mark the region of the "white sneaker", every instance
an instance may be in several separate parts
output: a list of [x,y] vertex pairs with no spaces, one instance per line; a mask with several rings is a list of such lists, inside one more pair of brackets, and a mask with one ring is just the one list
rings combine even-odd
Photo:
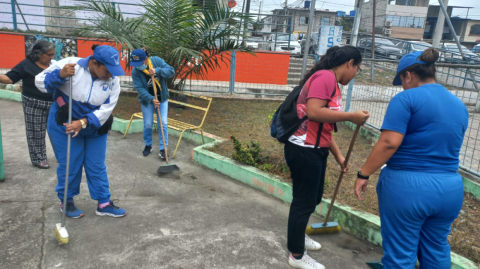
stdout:
[[308,250],[317,250],[321,249],[321,244],[315,241],[307,235],[305,235],[305,249]]
[[295,268],[306,269],[326,269],[323,265],[319,263],[309,256],[308,256],[307,252],[305,252],[302,258],[303,259],[298,260],[294,258],[292,254],[290,252],[289,259],[289,265]]

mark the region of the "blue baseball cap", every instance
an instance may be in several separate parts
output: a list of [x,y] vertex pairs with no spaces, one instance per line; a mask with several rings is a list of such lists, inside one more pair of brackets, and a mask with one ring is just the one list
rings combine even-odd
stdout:
[[393,86],[398,86],[402,85],[402,82],[400,77],[400,73],[407,68],[415,64],[429,65],[431,65],[423,61],[418,60],[418,59],[424,51],[418,51],[416,52],[410,53],[404,56],[403,56],[398,65],[397,70],[397,74],[393,81]]
[[134,67],[141,66],[144,62],[147,56],[146,55],[145,51],[142,49],[136,49],[132,51],[131,56],[130,66]]
[[110,46],[104,45],[96,47],[93,54],[93,55],[95,59],[96,60],[101,63],[104,64],[112,76],[121,76],[125,75],[124,71],[121,66],[120,63],[120,59],[118,51],[114,48]]

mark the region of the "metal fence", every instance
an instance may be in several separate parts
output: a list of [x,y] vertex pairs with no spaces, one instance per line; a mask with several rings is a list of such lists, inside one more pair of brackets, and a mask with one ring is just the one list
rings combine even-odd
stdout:
[[[270,41],[270,37],[274,41],[280,36],[285,35],[280,32],[274,33],[270,31],[263,32],[263,41],[258,42],[259,46],[255,49],[255,56],[232,52],[229,56],[231,61],[208,75],[205,80],[191,78],[182,86],[182,90],[201,93],[208,95],[283,99],[293,88],[299,84],[302,65],[302,59],[298,55],[294,55],[281,51],[275,51],[278,46]],[[399,60],[408,53],[419,50],[423,50],[431,45],[418,41],[407,41],[382,37],[377,37],[374,52],[375,58],[370,61],[365,60],[362,67],[364,71],[348,86],[342,87],[342,95],[344,99],[344,106],[347,111],[362,109],[368,110],[371,116],[366,125],[378,131],[382,123],[389,101],[403,88],[391,86]],[[469,52],[464,60],[455,48],[446,43],[441,47],[441,56],[438,66],[437,81],[443,85],[464,102],[470,114],[469,127],[466,133],[460,157],[462,167],[471,172],[480,176],[480,107],[479,94],[474,85],[474,81],[480,82],[479,56]],[[37,9],[40,5],[23,4],[18,1],[24,13],[17,13],[19,7],[12,9],[10,21],[3,19],[0,23],[10,23],[17,26],[22,24],[14,19],[25,18],[24,25],[36,25],[28,21],[34,17],[24,9],[30,6]],[[357,46],[363,53],[364,58],[372,58],[371,35],[360,34]],[[130,76],[120,77],[123,91],[133,91],[133,84]],[[88,16],[80,18],[63,18],[58,15],[45,15],[57,19],[74,20],[78,21],[83,19],[87,22],[92,19]],[[314,63],[319,60],[319,55],[310,55],[307,64],[307,70],[313,67]],[[123,4],[123,10],[132,11],[131,7],[132,3],[116,3],[120,8]],[[38,23],[40,27],[55,27],[62,28],[66,25],[50,25],[46,23]],[[298,45],[298,40],[291,41],[289,36],[286,52],[290,50],[290,45]],[[269,29],[290,27],[286,24],[271,25]],[[13,6],[14,1],[0,1],[0,6],[8,5]],[[42,6],[41,7],[53,9],[60,7]],[[133,17],[139,13],[130,13]],[[258,31],[254,35],[262,36]],[[10,12],[2,11],[3,15]],[[274,51],[267,51],[269,47]]]
[[[396,73],[391,69],[396,69],[396,63],[388,63],[390,66],[384,67],[386,63],[376,59],[372,61],[375,69],[374,81],[372,82],[368,71],[358,75],[352,83],[348,86],[342,87],[342,96],[344,100],[344,106],[347,111],[353,111],[361,109],[369,111],[370,115],[367,126],[379,132],[381,126],[390,100],[398,93],[404,90],[402,87],[391,86]],[[453,94],[463,101],[467,108],[469,113],[469,124],[460,154],[460,161],[461,167],[472,173],[480,177],[480,111],[475,109],[475,105],[478,104],[478,92],[461,86],[454,87],[444,83],[439,79],[442,75],[440,70],[437,82],[443,85]],[[369,70],[371,63],[365,60],[362,69]],[[458,68],[446,67],[439,67],[438,70],[447,69],[454,70],[459,73]],[[478,73],[480,69],[478,65],[474,71]]]

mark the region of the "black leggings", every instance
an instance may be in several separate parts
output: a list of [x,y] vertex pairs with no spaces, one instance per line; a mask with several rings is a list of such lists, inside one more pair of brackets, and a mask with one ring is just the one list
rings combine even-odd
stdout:
[[298,254],[303,254],[305,247],[305,232],[310,216],[321,202],[324,190],[325,174],[329,149],[325,148],[307,148],[295,145],[287,141],[284,149],[286,161],[291,171],[291,175],[293,186],[293,197],[290,209],[288,223],[288,248],[291,253]]

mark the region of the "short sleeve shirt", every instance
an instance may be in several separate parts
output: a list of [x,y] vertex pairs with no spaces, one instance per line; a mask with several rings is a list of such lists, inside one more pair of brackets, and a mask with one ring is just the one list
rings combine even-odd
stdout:
[[459,156],[465,133],[468,127],[469,114],[467,109],[462,101],[439,84],[426,84],[419,87],[403,91],[395,96],[389,103],[381,130],[389,130],[403,134],[404,138],[401,145],[387,163],[388,168],[399,170],[434,172],[456,172],[459,167]]
[[50,93],[44,93],[39,91],[35,84],[35,76],[40,73],[44,71],[44,69],[40,67],[32,60],[27,58],[15,66],[13,69],[6,73],[6,76],[9,77],[12,82],[15,83],[22,80],[22,94],[28,97],[45,101],[53,101],[53,95]]
[[[297,101],[297,114],[300,119],[306,116],[306,106],[308,99],[313,98],[325,100],[329,100],[327,104],[330,109],[338,111],[341,111],[342,104],[341,93],[335,76],[333,72],[328,70],[320,70],[313,74],[304,85]],[[297,145],[305,147],[314,148],[318,141],[319,148],[329,148],[331,143],[334,127],[334,123],[324,123],[312,121],[306,119],[299,128],[289,139],[290,142]]]

